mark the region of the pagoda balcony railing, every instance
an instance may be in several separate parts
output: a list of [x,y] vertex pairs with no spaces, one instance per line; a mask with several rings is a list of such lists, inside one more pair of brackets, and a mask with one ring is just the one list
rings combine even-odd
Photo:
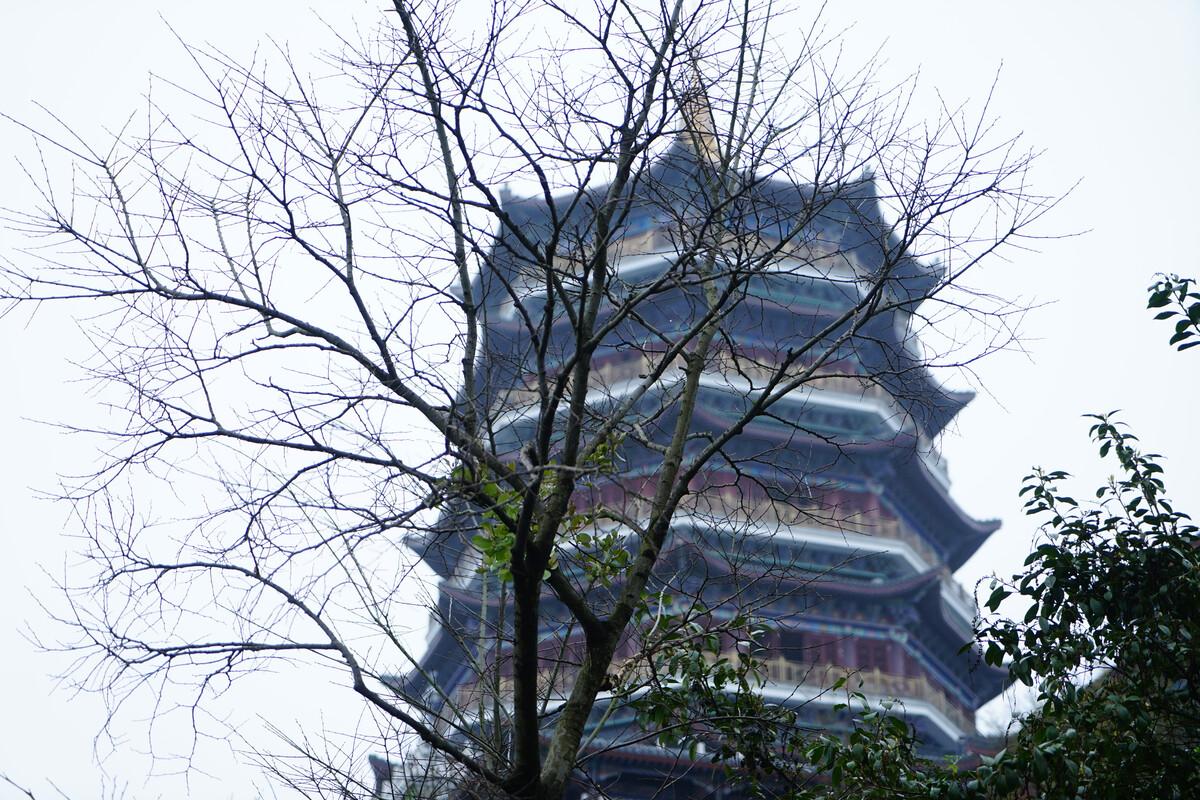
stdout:
[[[938,565],[943,561],[929,542],[903,524],[900,520],[874,512],[856,512],[841,519],[829,511],[806,509],[786,502],[763,498],[745,498],[737,487],[724,487],[720,490],[700,492],[690,497],[681,505],[680,514],[692,513],[698,516],[720,521],[722,525],[742,530],[756,526],[771,527],[813,528],[842,535],[848,534],[869,537],[873,540],[888,539],[903,542],[931,567]],[[886,546],[880,546],[879,550],[886,550]]]
[[[633,232],[610,241],[607,249],[609,261],[615,265],[618,271],[629,268],[631,263],[644,262],[649,256],[651,263],[664,263],[675,258],[680,252],[679,237],[677,233],[662,227],[655,227],[648,230]],[[596,248],[576,242],[568,242],[555,254],[556,268],[563,275],[578,278],[586,273],[587,267],[585,262],[591,258]],[[548,290],[543,268],[531,263],[528,268],[518,270],[511,280],[514,295],[523,302],[532,297],[544,296]],[[514,307],[511,299],[505,302],[506,312],[511,314]]]
[[[444,720],[461,713],[469,718],[479,711],[485,717],[491,714],[495,703],[507,708],[514,696],[515,680],[512,676],[487,676],[482,680],[470,680],[459,685],[449,696],[450,705],[455,709],[454,714],[442,713]],[[565,701],[574,686],[574,667],[559,667],[552,669],[542,669],[537,674],[537,695],[543,702],[553,704]]]
[[[955,704],[943,690],[925,675],[909,676],[891,674],[878,669],[864,670],[839,665],[804,662],[777,656],[761,660],[761,680],[778,685],[803,687],[815,694],[830,693],[837,680],[845,678],[845,690],[861,692],[880,698],[923,702],[934,708],[966,735],[974,731],[974,716]],[[449,699],[456,707],[470,713],[472,709],[483,707],[485,713],[490,713],[489,705],[496,700],[506,705],[513,696],[514,678],[504,675],[497,680],[472,681],[459,686]],[[551,703],[564,701],[574,685],[574,669],[560,667],[539,671],[538,676],[538,696]],[[632,691],[649,684],[654,676],[645,660],[640,658],[614,662],[612,671],[622,678],[621,682]],[[720,657],[736,663],[741,657],[738,652],[724,652]]]
[[977,607],[974,595],[963,587],[947,569],[942,581],[943,588],[950,597],[951,604],[957,603],[969,622],[973,621],[977,612]]
[[951,701],[947,694],[925,676],[903,676],[886,673],[877,668],[870,670],[856,670],[838,665],[805,663],[780,657],[765,659],[765,677],[771,682],[786,685],[794,685],[827,691],[841,678],[845,677],[847,690],[902,700],[918,700],[928,704],[940,712],[966,734],[975,730],[973,717]]
[[[784,502],[767,499],[743,498],[736,486],[701,492],[687,498],[681,505],[679,514],[685,517],[690,513],[737,530],[751,530],[755,527],[792,527],[817,529],[842,536],[849,534],[872,538],[872,547],[880,538],[903,542],[923,560],[929,568],[942,566],[943,560],[928,541],[896,519],[872,512],[860,512],[839,519],[825,511],[804,509]],[[957,606],[969,624],[977,611],[975,597],[955,579],[949,569],[943,567],[942,585],[950,603]],[[879,543],[879,550],[887,550],[886,545]]]
[[[783,371],[785,380],[797,377],[803,372],[803,365],[797,364],[786,367],[765,357],[733,356],[725,351],[718,356],[710,371],[731,381],[749,382],[753,388],[763,388]],[[644,380],[647,376],[661,367],[662,355],[654,353],[632,352],[622,358],[608,360],[594,366],[589,375],[588,389],[602,394],[624,383]],[[834,369],[819,369],[803,384],[806,388],[837,393],[853,397],[878,401],[889,414],[904,415],[899,405],[886,389],[872,381]],[[522,384],[500,395],[492,406],[492,414],[499,415],[536,406],[540,399],[535,377],[527,376]],[[663,376],[673,376],[686,365],[683,356],[676,356],[660,371]]]
[[[813,276],[850,282],[855,274],[862,271],[856,255],[832,241],[807,237],[802,240],[785,240],[761,230],[727,230],[723,235],[725,247],[717,246],[728,253],[730,247],[744,258],[760,259],[767,256],[791,260],[791,264],[781,262],[780,275],[798,271]],[[647,229],[630,230],[612,239],[608,245],[608,257],[620,269],[623,260],[649,256],[672,259],[697,246],[696,235],[709,235],[708,226],[693,228],[659,224]],[[572,242],[557,253],[563,270],[576,275],[583,274],[584,260],[592,257],[595,247]],[[835,265],[845,274],[835,279],[832,270]],[[534,283],[540,282],[542,277],[539,271],[533,278]]]
[[[929,542],[897,519],[872,511],[854,511],[840,515],[834,510],[806,507],[764,496],[759,492],[746,490],[737,486],[728,485],[698,491],[684,498],[679,505],[674,522],[676,526],[687,524],[719,528],[754,536],[756,531],[776,536],[782,528],[798,529],[796,539],[803,540],[803,528],[822,532],[855,547],[856,543],[849,537],[860,536],[871,541],[858,543],[857,549],[885,552],[889,549],[885,540],[902,542],[924,562],[923,570],[942,565],[942,558]],[[644,494],[647,487],[642,485],[637,493],[631,491],[627,498],[614,501],[601,499],[591,507],[598,510],[606,507],[626,518],[643,521],[649,518],[650,502]],[[973,602],[956,583],[953,587],[969,608],[973,608]]]

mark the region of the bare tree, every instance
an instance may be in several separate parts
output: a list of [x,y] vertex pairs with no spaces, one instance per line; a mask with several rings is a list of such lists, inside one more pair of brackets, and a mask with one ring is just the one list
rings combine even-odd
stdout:
[[[751,553],[738,544],[762,520],[806,516],[832,528],[863,524],[822,485],[822,469],[855,445],[787,404],[829,388],[879,399],[895,422],[885,435],[921,451],[959,400],[929,389],[931,367],[962,366],[1008,340],[1007,306],[967,290],[964,275],[1023,241],[1051,202],[1027,188],[1030,153],[992,131],[989,116],[948,108],[932,123],[908,119],[910,85],[880,86],[873,66],[845,69],[834,37],[778,8],[722,1],[579,5],[499,0],[486,9],[399,1],[378,33],[322,61],[316,78],[288,59],[247,64],[210,49],[191,49],[205,86],[177,91],[203,111],[185,123],[154,96],[145,115],[105,146],[35,130],[48,153],[71,157],[74,185],[44,184],[43,207],[13,219],[41,242],[8,271],[7,296],[19,301],[81,300],[96,348],[91,372],[114,392],[107,464],[71,490],[94,569],[72,591],[80,680],[120,701],[143,685],[187,684],[195,707],[242,673],[265,665],[333,669],[379,722],[380,770],[412,769],[414,752],[425,753],[420,777],[481,796],[557,799],[607,751],[651,736],[686,753],[720,745],[737,726],[795,724],[754,699],[763,616],[791,610],[814,573],[791,552]],[[471,677],[451,686],[405,635],[423,590],[413,585],[411,549],[443,573],[432,618]],[[631,713],[639,720],[628,738],[596,737],[597,721]],[[966,318],[996,335],[970,351],[951,332]],[[322,774],[349,794],[359,792],[330,757]]]

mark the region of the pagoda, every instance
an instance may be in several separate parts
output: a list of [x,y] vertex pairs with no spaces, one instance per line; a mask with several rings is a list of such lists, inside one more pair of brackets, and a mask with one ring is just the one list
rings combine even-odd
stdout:
[[[844,730],[850,722],[830,686],[841,675],[870,701],[899,700],[892,708],[914,726],[928,755],[965,754],[977,739],[975,712],[1002,689],[1005,675],[962,647],[971,640],[976,604],[952,576],[999,525],[971,518],[951,497],[946,467],[933,442],[972,395],[944,389],[930,374],[913,339],[911,315],[944,279],[938,266],[899,253],[871,174],[822,189],[774,179],[756,180],[724,216],[731,233],[720,247],[780,247],[776,267],[752,277],[723,323],[721,341],[703,378],[692,431],[700,438],[729,429],[789,349],[816,340],[825,355],[806,382],[750,424],[692,481],[690,502],[674,517],[671,539],[657,566],[658,592],[707,601],[713,621],[752,606],[765,631],[758,640],[763,696],[799,708],[802,721],[816,729]],[[579,490],[578,508],[611,507],[636,520],[654,491],[659,454],[644,442],[666,439],[674,420],[669,369],[656,392],[630,406],[619,403],[696,311],[685,286],[645,301],[637,318],[615,326],[593,356],[587,403],[598,420],[624,407],[643,444],[618,442],[609,473]],[[409,543],[438,576],[438,600],[419,666],[393,680],[402,696],[422,698],[429,712],[480,697],[478,663],[502,658],[483,630],[503,630],[501,581],[484,573],[470,543],[477,520],[470,508],[445,508],[438,525]],[[565,318],[538,353],[530,346],[526,319],[545,303],[545,282],[522,258],[522,245],[501,233],[474,289],[484,308],[484,346],[477,366],[497,453],[517,465],[536,418],[534,357],[549,364],[570,358],[574,344]],[[629,191],[616,244],[614,295],[625,296],[673,265],[701,202],[714,141],[685,131],[650,163]],[[567,793],[571,798],[732,797],[737,793],[702,755],[690,761],[640,733],[629,708],[596,713],[586,737],[586,774]],[[545,199],[504,196],[505,230],[520,229],[529,238],[586,212],[584,202],[552,209]],[[886,263],[889,307],[841,343],[828,323],[851,306]],[[549,594],[543,631],[564,667],[547,686],[547,719],[570,680],[570,637]],[[380,797],[418,796],[406,759],[373,759]],[[636,630],[615,661],[631,664],[639,646]],[[503,704],[503,674],[493,683]],[[426,794],[454,796],[445,786]]]

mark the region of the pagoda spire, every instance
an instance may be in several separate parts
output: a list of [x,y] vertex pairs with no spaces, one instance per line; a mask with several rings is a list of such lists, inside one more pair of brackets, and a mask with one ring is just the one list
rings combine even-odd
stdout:
[[678,135],[683,144],[694,153],[710,164],[717,164],[720,160],[719,138],[713,117],[711,103],[703,77],[695,58],[692,62],[692,85],[687,88],[680,99],[680,109],[683,120],[683,127]]

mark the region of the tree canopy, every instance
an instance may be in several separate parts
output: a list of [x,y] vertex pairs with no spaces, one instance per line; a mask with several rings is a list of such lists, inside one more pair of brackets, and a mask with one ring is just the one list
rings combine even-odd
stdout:
[[[715,621],[714,604],[672,573],[672,524],[686,512],[738,529],[760,497],[720,505],[697,484],[714,463],[747,475],[768,450],[740,451],[747,428],[774,426],[785,437],[833,437],[781,411],[794,393],[850,381],[862,395],[887,396],[921,425],[945,415],[946,397],[925,404],[917,385],[930,370],[973,361],[958,341],[929,346],[949,315],[966,313],[1008,336],[1007,308],[969,291],[962,277],[1018,244],[1054,201],[1029,191],[1030,153],[956,108],[930,123],[906,118],[905,87],[880,88],[870,69],[846,73],[815,27],[778,46],[779,17],[724,2],[596,8],[587,19],[555,4],[494,5],[469,36],[456,34],[432,8],[396,1],[390,27],[330,59],[341,87],[198,50],[207,116],[192,130],[152,103],[146,129],[89,146],[64,131],[37,134],[86,178],[18,221],[46,247],[7,272],[6,296],[24,302],[71,299],[90,303],[96,375],[116,394],[107,463],[69,493],[90,542],[91,575],[73,596],[81,681],[120,700],[151,680],[190,686],[189,712],[247,669],[331,667],[378,723],[380,752],[426,752],[437,787],[523,798],[556,798],[586,762],[589,718],[620,706],[663,746],[725,765],[750,794],[857,797],[1107,797],[1130,785],[1153,785],[1175,798],[1195,792],[1195,527],[1165,499],[1160,467],[1110,415],[1096,417],[1091,435],[1121,473],[1087,504],[1064,494],[1065,472],[1037,471],[1026,480],[1027,511],[1046,525],[1024,571],[991,587],[990,612],[1026,602],[1024,617],[988,616],[976,634],[981,659],[1037,690],[1040,704],[1000,752],[953,768],[921,758],[917,736],[889,707],[865,709],[846,739],[800,729],[794,708],[763,700],[762,601]],[[475,615],[470,626],[435,599],[421,609],[454,634],[474,679],[463,693],[441,697],[422,667],[406,631],[413,606],[405,547],[436,554]],[[778,353],[769,359],[738,337],[781,275],[798,281],[816,273],[841,287],[831,296],[797,298],[836,310],[821,326],[772,330]],[[1181,351],[1199,343],[1200,299],[1188,280],[1169,276],[1150,295]],[[731,597],[792,575],[788,557],[754,573],[725,550]],[[698,426],[711,381],[750,388],[720,425]],[[320,763],[308,773],[317,790],[367,791],[343,764]],[[666,152],[686,153],[686,193],[661,175]],[[603,495],[632,461],[654,480]],[[866,702],[852,675],[835,684],[853,713]],[[569,33],[565,44],[539,37],[535,20],[552,19]],[[617,374],[602,357],[637,352],[637,369]],[[794,494],[777,501],[807,515],[829,512]],[[657,270],[629,270],[630,256],[664,256]],[[874,232],[853,244],[830,233],[840,227]],[[796,483],[821,483],[809,467],[790,469]],[[494,358],[484,352],[507,335],[512,347]],[[513,421],[528,427],[514,447]]]

